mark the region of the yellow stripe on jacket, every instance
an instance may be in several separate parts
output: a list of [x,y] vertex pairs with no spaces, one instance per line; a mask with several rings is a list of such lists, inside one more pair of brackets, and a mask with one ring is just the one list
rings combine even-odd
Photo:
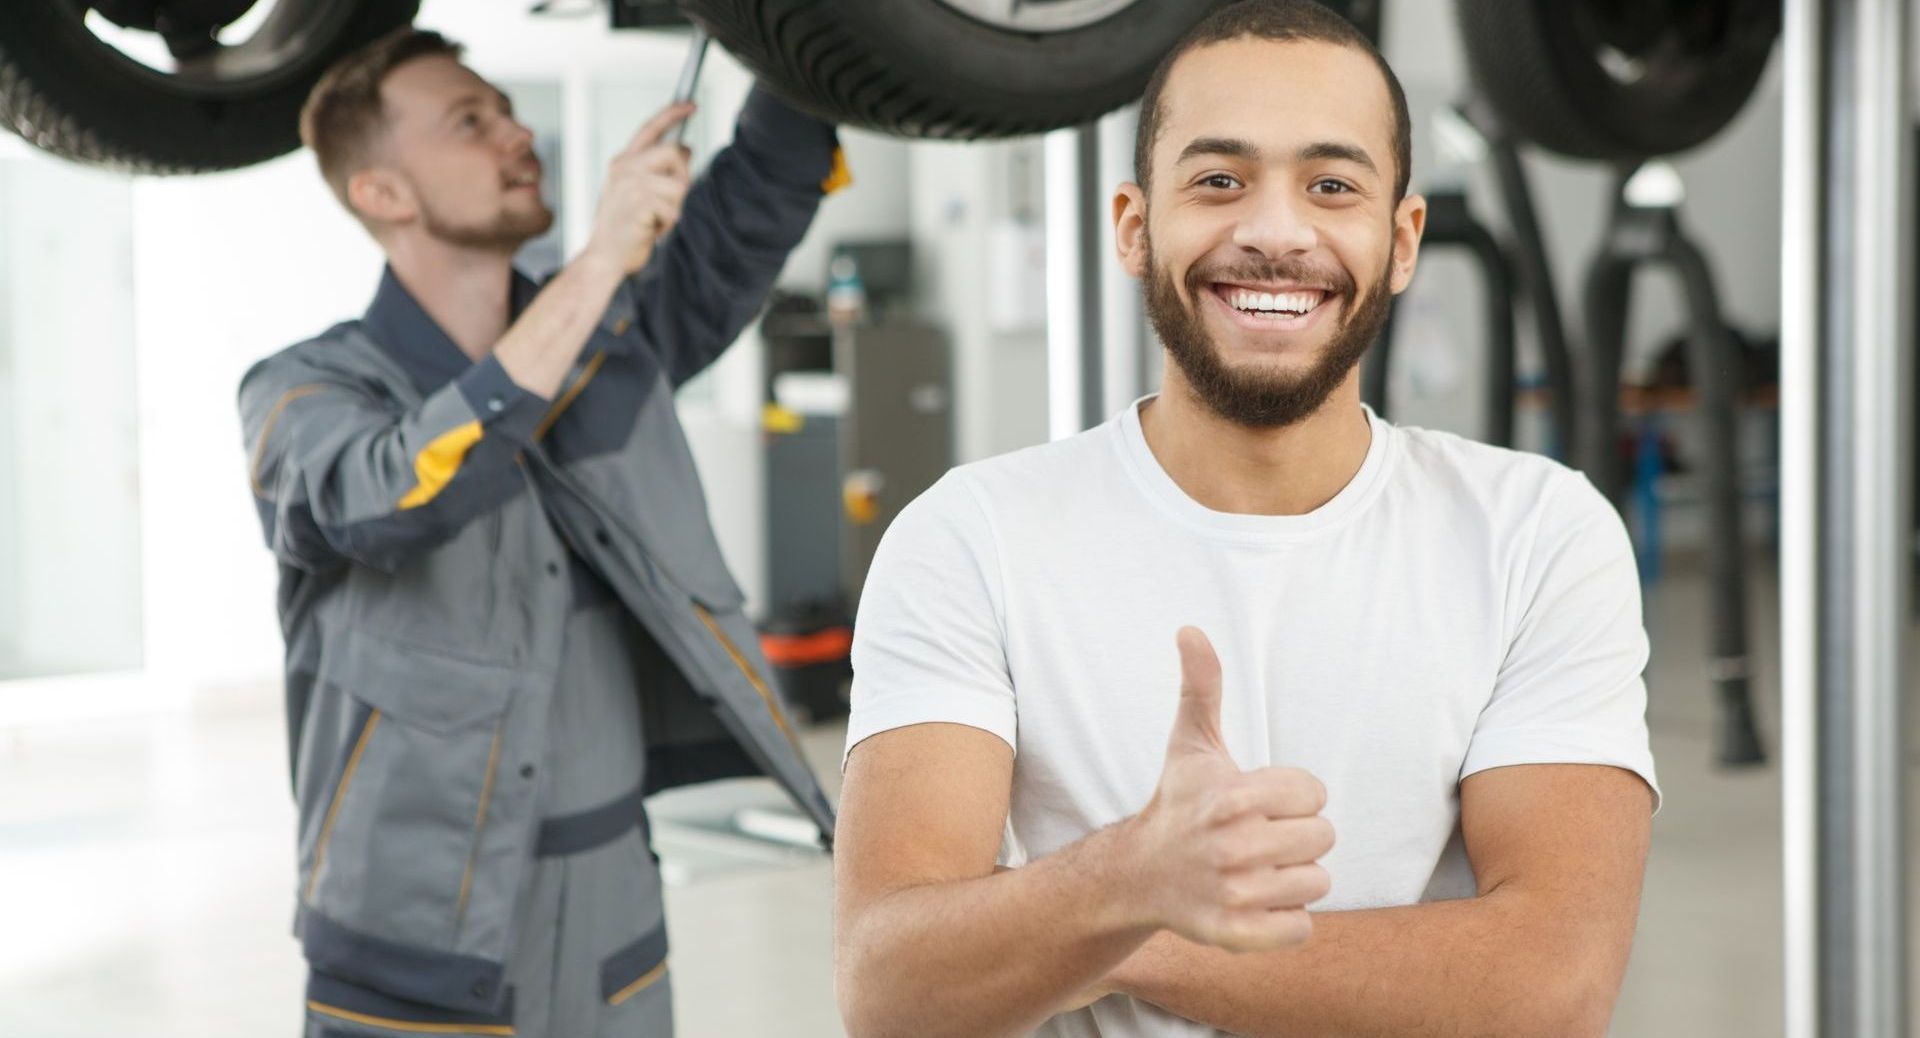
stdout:
[[833,156],[833,166],[828,176],[822,181],[821,188],[823,193],[830,195],[853,184],[853,179],[844,148],[837,147]]
[[482,422],[474,420],[445,432],[428,443],[413,460],[417,486],[398,501],[398,509],[405,510],[422,506],[432,501],[456,475],[469,450],[483,437]]

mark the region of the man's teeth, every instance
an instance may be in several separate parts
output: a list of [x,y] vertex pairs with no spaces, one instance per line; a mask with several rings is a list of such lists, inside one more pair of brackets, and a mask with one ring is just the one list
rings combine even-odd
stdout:
[[1229,303],[1237,309],[1248,312],[1256,312],[1305,314],[1316,308],[1324,297],[1320,292],[1264,293],[1241,289],[1229,292]]

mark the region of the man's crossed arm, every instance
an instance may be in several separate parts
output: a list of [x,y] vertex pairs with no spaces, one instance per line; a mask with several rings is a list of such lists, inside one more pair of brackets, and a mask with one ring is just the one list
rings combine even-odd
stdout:
[[1461,785],[1462,827],[1481,892],[1469,900],[1307,917],[1300,907],[1324,895],[1328,879],[1313,863],[1331,847],[1332,831],[1318,815],[1325,793],[1311,777],[1287,768],[1239,773],[1218,738],[1219,663],[1199,632],[1182,632],[1183,696],[1160,785],[1144,811],[1016,871],[993,871],[1011,789],[1012,751],[994,735],[958,725],[918,725],[863,740],[849,758],[837,838],[836,956],[840,1004],[850,1035],[1016,1035],[1108,991],[1124,992],[1213,1027],[1251,1035],[1603,1035],[1626,966],[1650,832],[1650,794],[1640,777],[1614,768],[1578,765],[1519,766],[1480,772]]

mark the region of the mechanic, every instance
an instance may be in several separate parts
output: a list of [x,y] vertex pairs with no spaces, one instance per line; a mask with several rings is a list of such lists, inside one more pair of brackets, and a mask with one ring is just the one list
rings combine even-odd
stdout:
[[668,136],[694,109],[677,103],[647,121],[608,169],[589,241],[552,279],[538,285],[513,269],[515,251],[551,226],[530,131],[516,120],[506,96],[462,64],[460,47],[435,33],[407,28],[343,60],[314,87],[300,124],[327,184],[379,244],[388,266],[366,314],[257,363],[238,394],[259,518],[279,565],[290,747],[299,820],[297,933],[308,963],[307,1038],[431,1033],[659,1037],[673,1032],[661,886],[641,799],[656,790],[729,776],[770,774],[828,834],[831,808],[799,751],[718,548],[672,393],[718,357],[753,318],[826,194],[849,182],[834,128],[755,89],[743,106],[733,141],[691,185],[688,152]]
[[1248,0],[1210,15],[1167,57],[1147,89],[1139,125],[1135,177],[1112,201],[1119,260],[1140,280],[1168,359],[1162,390],[1089,433],[955,470],[896,518],[873,564],[856,623],[855,677],[836,865],[838,998],[851,1035],[944,1036],[1461,1035],[1604,1036],[1629,956],[1657,792],[1645,721],[1647,645],[1634,560],[1621,519],[1585,479],[1548,460],[1384,422],[1361,405],[1356,365],[1414,274],[1426,203],[1409,193],[1410,122],[1399,82],[1369,41],[1335,13],[1305,0]]

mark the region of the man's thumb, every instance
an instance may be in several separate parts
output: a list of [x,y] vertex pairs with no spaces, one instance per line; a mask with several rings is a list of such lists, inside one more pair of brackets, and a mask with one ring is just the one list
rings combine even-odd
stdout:
[[1177,645],[1180,653],[1182,676],[1180,699],[1173,728],[1170,748],[1223,747],[1220,726],[1222,675],[1220,662],[1207,636],[1197,627],[1184,627],[1177,634]]

